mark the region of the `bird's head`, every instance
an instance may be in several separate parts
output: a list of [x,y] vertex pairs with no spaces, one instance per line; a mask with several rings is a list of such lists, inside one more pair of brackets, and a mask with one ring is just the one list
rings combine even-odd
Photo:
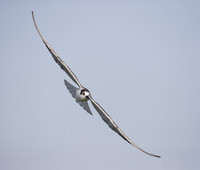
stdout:
[[82,95],[86,98],[89,99],[90,93],[88,89],[84,88],[80,91],[80,95]]

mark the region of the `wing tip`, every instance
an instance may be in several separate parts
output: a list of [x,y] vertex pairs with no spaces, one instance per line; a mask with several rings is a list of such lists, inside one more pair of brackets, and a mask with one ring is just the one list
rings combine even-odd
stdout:
[[32,12],[32,16],[34,19],[34,11],[32,9],[31,14]]
[[150,155],[157,158],[161,158],[161,156],[152,154]]
[[161,156],[153,154],[150,153],[145,151],[136,145],[132,145],[135,147],[146,154],[157,158],[161,158]]
[[92,116],[93,116],[92,112],[87,112]]

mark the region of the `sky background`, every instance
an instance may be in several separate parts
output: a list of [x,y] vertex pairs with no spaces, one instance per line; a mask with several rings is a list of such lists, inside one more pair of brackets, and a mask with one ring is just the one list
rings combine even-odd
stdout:
[[[53,170],[57,169],[62,170],[66,169],[75,170],[148,170],[199,170],[200,166],[200,31],[200,1],[195,0],[187,1],[152,1],[104,0],[94,1],[90,0],[82,1],[73,0],[59,1],[40,0],[30,1],[6,1],[0,0],[0,49],[1,53],[0,74],[0,170]],[[104,108],[126,135],[142,148],[148,152],[161,155],[161,160],[147,155],[130,145],[108,127],[89,103],[93,116],[91,116],[76,103],[67,90],[63,82],[64,78],[74,84],[66,74],[59,68],[42,42],[33,24],[31,13],[32,9],[35,14],[36,21],[40,30],[48,42],[77,76],[82,84],[89,89],[94,99]]]

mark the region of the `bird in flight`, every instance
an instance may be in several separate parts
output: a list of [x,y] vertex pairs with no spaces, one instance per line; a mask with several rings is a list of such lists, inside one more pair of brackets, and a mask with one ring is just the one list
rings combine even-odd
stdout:
[[43,42],[54,59],[56,63],[60,66],[62,70],[66,72],[69,77],[78,85],[78,88],[69,83],[67,80],[64,80],[65,84],[67,88],[71,94],[74,99],[75,97],[76,102],[80,104],[83,108],[85,110],[90,114],[92,115],[92,113],[90,109],[87,101],[90,100],[93,106],[99,114],[105,123],[114,131],[119,135],[126,141],[132,145],[137,148],[141,151],[151,156],[157,157],[160,158],[160,156],[153,154],[147,152],[142,149],[133,142],[126,136],[112,119],[100,105],[92,98],[90,93],[88,89],[82,86],[75,74],[71,71],[71,70],[63,61],[58,55],[50,46],[41,33],[38,28],[36,24],[33,11],[32,12],[32,16],[35,27],[37,31],[42,39]]

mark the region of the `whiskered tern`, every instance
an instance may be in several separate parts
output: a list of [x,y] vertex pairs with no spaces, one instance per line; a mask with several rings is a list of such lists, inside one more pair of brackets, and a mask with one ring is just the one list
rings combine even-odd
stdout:
[[50,46],[45,39],[39,30],[36,24],[33,11],[32,10],[32,15],[33,21],[37,31],[42,39],[43,42],[51,54],[55,61],[61,68],[62,70],[66,72],[69,77],[78,85],[78,88],[69,83],[67,80],[64,80],[65,84],[67,88],[71,94],[74,99],[75,97],[76,102],[80,104],[83,108],[85,110],[90,114],[92,115],[92,113],[87,102],[89,100],[90,100],[93,106],[99,114],[105,123],[114,131],[119,135],[126,141],[132,145],[137,148],[141,151],[151,156],[157,157],[160,158],[160,156],[153,154],[149,153],[145,151],[139,147],[126,136],[112,119],[100,105],[92,98],[90,93],[88,89],[82,86],[75,74],[71,71],[71,70],[63,61],[58,55]]

